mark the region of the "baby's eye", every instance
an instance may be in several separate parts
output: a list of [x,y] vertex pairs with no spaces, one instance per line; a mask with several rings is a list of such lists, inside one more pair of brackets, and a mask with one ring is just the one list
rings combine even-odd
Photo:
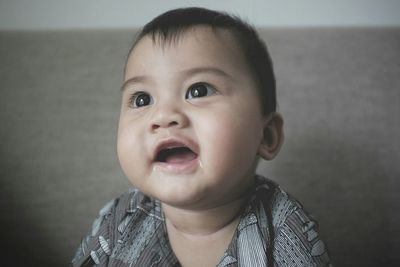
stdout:
[[200,82],[201,83],[196,83],[190,86],[187,91],[186,95],[186,99],[191,99],[196,98],[213,95],[214,94],[216,93],[216,90],[210,85],[206,83]]
[[138,108],[149,105],[153,103],[153,101],[152,96],[147,93],[143,92],[140,92],[133,94],[130,99],[130,106],[134,108]]

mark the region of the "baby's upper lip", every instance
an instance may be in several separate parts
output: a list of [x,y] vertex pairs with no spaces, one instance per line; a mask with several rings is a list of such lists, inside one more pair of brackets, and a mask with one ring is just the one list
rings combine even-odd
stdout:
[[171,137],[171,138],[164,139],[159,141],[156,146],[153,152],[152,158],[153,162],[156,161],[158,155],[162,150],[180,147],[186,147],[188,148],[196,154],[198,155],[199,154],[199,150],[198,146],[195,142],[190,139],[184,138]]

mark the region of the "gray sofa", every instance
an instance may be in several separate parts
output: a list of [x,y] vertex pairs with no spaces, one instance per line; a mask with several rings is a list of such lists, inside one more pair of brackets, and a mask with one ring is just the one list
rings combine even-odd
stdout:
[[[299,199],[319,221],[321,234],[328,244],[335,266],[394,266],[400,262],[400,176],[400,28],[355,28],[306,28],[300,29],[265,29],[261,31],[270,48],[277,76],[279,108],[285,119],[286,142],[276,160],[259,165],[259,172],[277,181],[287,191]],[[0,191],[1,266],[62,266],[67,265],[82,237],[87,231],[101,206],[127,189],[129,185],[118,166],[115,148],[123,63],[135,30],[83,31],[30,32],[0,32],[0,73],[1,83],[0,110]]]

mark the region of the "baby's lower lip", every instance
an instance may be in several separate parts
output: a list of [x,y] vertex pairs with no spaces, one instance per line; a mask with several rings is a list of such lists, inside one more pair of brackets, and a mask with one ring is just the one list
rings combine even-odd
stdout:
[[194,157],[183,159],[176,159],[170,160],[166,162],[155,162],[153,163],[154,167],[161,171],[170,172],[181,174],[185,173],[189,173],[195,170],[198,164],[198,157],[197,155],[193,156]]

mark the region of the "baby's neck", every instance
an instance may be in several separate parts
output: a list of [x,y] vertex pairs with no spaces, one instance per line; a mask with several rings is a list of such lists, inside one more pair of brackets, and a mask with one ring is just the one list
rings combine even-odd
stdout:
[[171,246],[182,266],[216,266],[228,247],[236,230],[243,209],[248,200],[246,196],[231,202],[214,208],[201,210],[189,210],[176,208],[163,204],[163,209],[165,214],[167,230]]
[[171,224],[175,229],[185,235],[192,236],[196,236],[200,237],[214,234],[222,230],[228,226],[240,216],[244,207],[248,200],[246,195],[225,204],[210,208],[193,210],[173,207],[163,203],[162,206],[167,222]]

